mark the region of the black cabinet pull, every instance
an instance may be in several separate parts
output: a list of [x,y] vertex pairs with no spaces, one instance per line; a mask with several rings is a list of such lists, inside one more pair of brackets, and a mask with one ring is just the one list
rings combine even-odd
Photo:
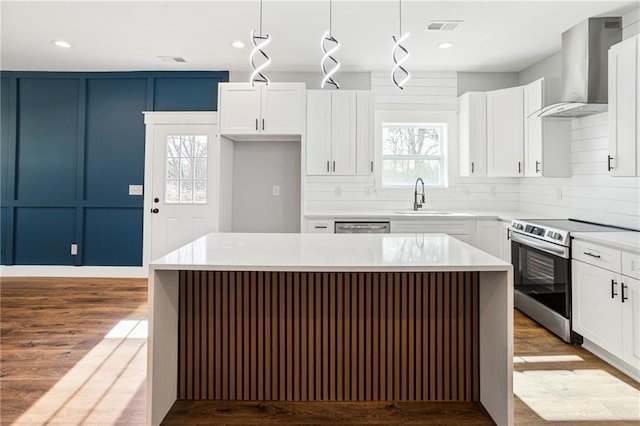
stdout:
[[255,121],[255,129],[257,132],[258,128],[258,118],[256,118]]
[[624,303],[626,299],[627,301],[628,299],[629,298],[625,296],[625,289],[629,286],[627,286],[623,283],[621,283],[621,289],[622,287],[621,294],[621,302]]
[[315,229],[327,229],[327,226],[325,225],[317,225],[316,224]]
[[611,161],[613,158],[612,156],[608,155],[607,158],[607,170],[610,171],[614,168],[611,165]]
[[583,252],[583,254],[596,258],[601,258],[601,256],[600,255],[596,255],[592,253],[588,252]]
[[153,208],[152,210],[151,208],[151,213],[155,214],[159,213],[159,209],[157,208]]
[[155,197],[157,198],[154,198],[153,202],[154,200],[154,203],[158,203],[159,202],[159,198]]
[[372,160],[370,163],[370,167],[372,174],[374,170],[374,164]]
[[518,165],[518,174],[521,174],[521,163],[519,160]]
[[327,161],[327,172],[331,171],[330,170],[330,161]]
[[471,165],[471,173],[473,174],[475,172],[474,167],[474,162],[472,162]]
[[540,171],[539,165],[540,167],[540,162],[538,161],[536,161],[535,172],[537,173],[541,172]]
[[262,122],[262,130],[265,130],[265,120],[263,117]]
[[335,162],[335,161],[333,161],[333,172],[335,172],[335,167],[336,169]]
[[507,240],[510,240],[511,238],[511,232],[509,228],[507,228]]
[[615,292],[615,285],[617,285],[617,283],[613,278],[611,281],[611,296],[612,300],[615,296],[619,295]]

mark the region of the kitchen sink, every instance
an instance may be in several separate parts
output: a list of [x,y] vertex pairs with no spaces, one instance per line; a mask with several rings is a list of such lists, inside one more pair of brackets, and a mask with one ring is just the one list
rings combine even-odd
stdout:
[[440,211],[432,210],[404,210],[400,211],[394,211],[394,214],[399,215],[424,216],[469,216],[469,213],[455,212]]

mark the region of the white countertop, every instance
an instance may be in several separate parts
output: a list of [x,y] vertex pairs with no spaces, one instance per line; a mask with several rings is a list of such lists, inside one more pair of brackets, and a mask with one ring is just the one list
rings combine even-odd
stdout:
[[634,232],[630,231],[628,232],[577,232],[571,234],[573,238],[581,240],[588,241],[605,245],[623,250],[640,253],[640,232]]
[[481,211],[467,210],[445,209],[422,209],[415,212],[412,210],[376,211],[346,211],[309,212],[305,214],[305,218],[310,220],[317,219],[349,219],[347,220],[362,219],[415,220],[435,219],[474,220],[484,219],[510,221],[514,219],[545,219],[550,218],[545,215],[519,211]]
[[445,234],[275,234],[211,233],[151,263],[151,270],[269,270],[294,271],[508,271],[512,268],[510,264]]

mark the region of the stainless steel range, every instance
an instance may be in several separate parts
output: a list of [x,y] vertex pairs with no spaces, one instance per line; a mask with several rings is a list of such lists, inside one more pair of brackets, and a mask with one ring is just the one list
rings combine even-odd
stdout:
[[514,268],[514,305],[518,309],[547,328],[566,342],[571,342],[571,232],[602,232],[623,231],[627,229],[603,225],[571,219],[552,219],[550,220],[513,220],[510,229],[512,261]]

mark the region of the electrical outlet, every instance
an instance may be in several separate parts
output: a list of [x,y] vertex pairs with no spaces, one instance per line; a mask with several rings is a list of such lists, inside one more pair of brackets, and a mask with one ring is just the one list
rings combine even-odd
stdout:
[[273,195],[275,196],[279,196],[280,194],[280,186],[278,185],[274,185],[272,191]]
[[76,256],[78,253],[78,245],[76,244],[71,244],[71,248],[70,251],[71,255]]
[[129,185],[129,195],[134,195],[139,196],[143,195],[143,185]]
[[562,200],[563,198],[563,192],[562,188],[557,188],[556,191],[556,199],[558,200]]

